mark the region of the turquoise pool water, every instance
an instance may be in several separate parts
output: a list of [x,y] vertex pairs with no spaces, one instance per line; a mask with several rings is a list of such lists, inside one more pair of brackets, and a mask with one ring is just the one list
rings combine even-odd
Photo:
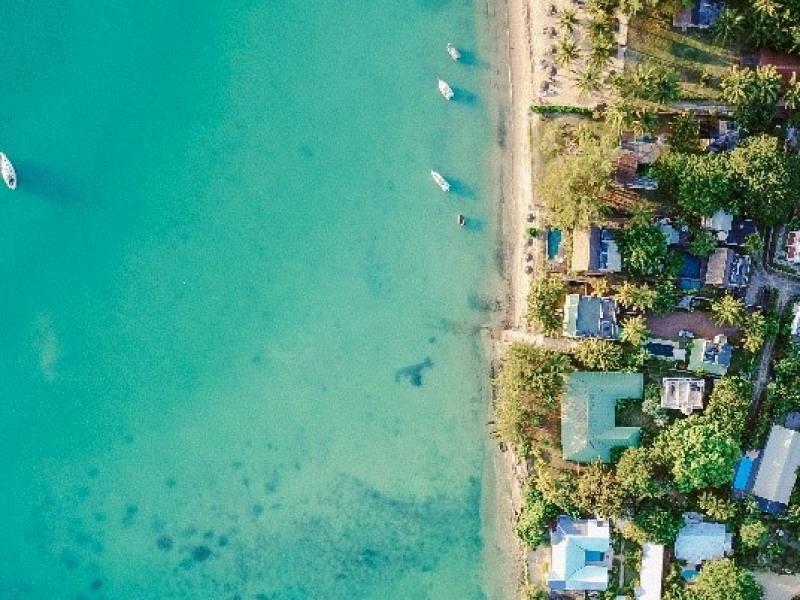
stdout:
[[547,234],[547,254],[549,260],[555,260],[559,255],[561,247],[562,231],[557,228],[549,228]]
[[[486,541],[491,533],[484,518],[486,404],[477,329],[489,319],[484,300],[494,274],[493,191],[487,186],[492,129],[487,113],[491,59],[481,41],[485,7],[471,1],[415,0],[360,2],[280,0],[182,4],[154,1],[10,3],[0,22],[5,57],[1,146],[17,165],[19,190],[0,193],[3,324],[0,328],[0,515],[0,598],[154,598],[499,598]],[[433,166],[451,179],[458,192],[444,196],[429,178]],[[469,52],[470,64],[453,64],[444,50],[449,39]],[[435,87],[439,75],[456,88],[457,102],[445,103]],[[454,220],[463,211],[477,227],[462,231]]]

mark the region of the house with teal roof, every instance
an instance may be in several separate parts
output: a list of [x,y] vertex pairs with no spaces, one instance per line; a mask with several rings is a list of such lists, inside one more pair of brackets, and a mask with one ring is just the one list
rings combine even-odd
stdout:
[[561,516],[551,534],[551,564],[547,579],[550,590],[569,591],[602,591],[608,587],[608,579],[613,557],[610,540],[610,526],[607,520],[573,520],[566,516]]
[[643,394],[643,375],[639,373],[599,372],[576,372],[569,376],[561,404],[561,440],[564,459],[584,463],[599,461],[609,463],[611,450],[616,447],[629,447],[638,445],[640,435],[640,427],[620,427],[615,424],[615,409],[617,400],[629,398],[641,398]]

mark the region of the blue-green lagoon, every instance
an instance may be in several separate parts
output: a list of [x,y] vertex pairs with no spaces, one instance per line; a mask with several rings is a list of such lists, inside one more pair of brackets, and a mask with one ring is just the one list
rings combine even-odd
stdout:
[[[500,597],[487,541],[485,372],[478,328],[492,317],[484,309],[496,271],[494,263],[496,198],[491,187],[490,65],[484,4],[470,0],[400,0],[395,2],[270,0],[188,4],[159,1],[67,2],[12,2],[4,7],[0,30],[4,53],[0,145],[18,168],[19,189],[2,191],[0,323],[0,598],[241,599],[349,598],[456,599]],[[453,180],[456,191],[446,196],[430,181],[431,167]],[[451,62],[444,50],[448,40],[468,50],[466,65]],[[446,103],[435,88],[440,75],[456,89],[457,101]],[[455,225],[458,211],[471,219],[465,230]]]

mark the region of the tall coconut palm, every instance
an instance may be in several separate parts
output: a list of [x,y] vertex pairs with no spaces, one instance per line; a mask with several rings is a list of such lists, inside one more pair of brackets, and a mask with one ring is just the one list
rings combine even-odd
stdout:
[[569,33],[573,32],[578,23],[578,18],[576,12],[571,9],[565,9],[558,14],[558,23],[561,29]]
[[590,65],[577,73],[574,82],[576,87],[581,95],[589,95],[600,90],[603,84],[603,78],[601,72]]
[[644,9],[645,5],[643,0],[620,0],[619,7],[621,11],[630,17],[634,17],[638,14]]
[[744,30],[745,22],[745,17],[739,10],[732,8],[726,8],[720,15],[713,27],[713,31],[715,42],[721,45],[726,45],[739,39]]
[[652,290],[645,283],[640,286],[626,281],[617,290],[615,297],[618,303],[628,308],[643,311],[651,309],[656,297],[656,292]]
[[621,100],[607,107],[604,114],[605,121],[618,133],[627,128],[634,115],[634,110],[631,104],[625,100]]
[[561,66],[565,66],[573,62],[580,56],[580,50],[576,42],[570,36],[562,36],[559,40],[556,50],[555,61]]
[[783,81],[781,76],[773,65],[757,66],[755,73],[755,77],[751,92],[752,96],[760,102],[766,104],[773,104],[777,101],[781,89],[783,85]]
[[622,323],[621,340],[629,343],[634,346],[642,346],[650,333],[643,315],[636,315],[628,318]]
[[744,307],[741,301],[728,294],[712,302],[711,307],[712,318],[718,326],[722,326],[726,325],[735,326],[740,324],[744,317]]

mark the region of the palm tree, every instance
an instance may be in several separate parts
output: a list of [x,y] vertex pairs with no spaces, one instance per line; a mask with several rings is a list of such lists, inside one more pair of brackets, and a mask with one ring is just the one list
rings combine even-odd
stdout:
[[758,101],[767,104],[774,104],[777,100],[781,89],[783,85],[783,81],[781,76],[773,65],[766,65],[756,67],[754,83],[752,94]]
[[743,31],[745,23],[745,17],[741,14],[739,10],[731,8],[725,8],[714,25],[713,31],[716,44],[725,45],[738,39]]
[[625,281],[617,290],[615,297],[618,303],[628,308],[636,310],[644,311],[652,309],[656,296],[656,292],[650,289],[646,284],[638,285]]
[[576,42],[570,37],[566,36],[562,36],[559,41],[557,46],[555,60],[561,67],[569,64],[575,60],[580,56],[580,50]]
[[614,371],[618,370],[622,367],[623,359],[623,351],[621,346],[616,343],[608,341],[596,339],[588,339],[580,344],[574,351],[575,358],[587,369],[601,371]]
[[629,126],[635,137],[641,137],[654,131],[658,124],[658,116],[655,112],[642,108],[635,111],[633,119],[630,121]]
[[619,6],[620,10],[624,13],[630,17],[634,17],[644,9],[644,4],[643,0],[621,0]]
[[558,18],[559,26],[569,33],[573,32],[578,23],[578,19],[577,15],[575,11],[571,9],[565,9],[559,13]]
[[604,116],[607,123],[618,133],[628,126],[633,117],[633,108],[629,102],[625,100],[621,100],[610,105],[606,108]]
[[741,301],[726,293],[724,296],[712,302],[711,307],[712,318],[718,326],[728,325],[733,326],[739,325],[742,321],[744,317],[744,307]]
[[576,73],[575,84],[581,95],[589,95],[600,90],[602,86],[602,75],[599,69],[592,68],[591,65],[586,68]]
[[634,346],[639,346],[643,345],[650,332],[647,326],[644,316],[638,314],[637,316],[629,317],[622,323],[621,340],[629,343]]

